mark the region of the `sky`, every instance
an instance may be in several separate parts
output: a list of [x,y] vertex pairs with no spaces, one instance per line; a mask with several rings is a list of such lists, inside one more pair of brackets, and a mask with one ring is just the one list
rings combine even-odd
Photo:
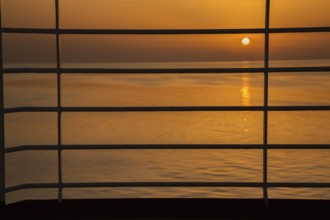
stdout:
[[[60,28],[73,28],[156,29],[231,28],[260,28],[264,27],[265,0],[104,0],[60,0]],[[262,34],[241,34],[239,35],[184,35],[132,36],[113,35],[99,36],[91,35],[77,36],[69,35],[61,36],[62,62],[161,62],[184,61],[245,61],[262,60],[263,54],[264,38]],[[271,0],[271,27],[330,26],[329,0]],[[270,38],[270,58],[278,60],[287,59],[330,59],[330,33],[312,33],[304,34],[298,33],[296,34],[273,34]],[[55,15],[54,0],[2,0],[3,27],[23,27],[54,28]],[[55,36],[48,35],[4,34],[4,62],[48,62],[55,61]],[[244,37],[248,37],[252,40],[250,46],[242,46],[241,41]],[[32,56],[30,51],[34,51]]]

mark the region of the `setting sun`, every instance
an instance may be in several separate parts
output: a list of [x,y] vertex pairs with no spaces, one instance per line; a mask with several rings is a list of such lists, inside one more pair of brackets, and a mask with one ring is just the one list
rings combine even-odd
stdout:
[[242,40],[242,44],[245,46],[249,45],[250,43],[250,39],[248,38],[243,38]]

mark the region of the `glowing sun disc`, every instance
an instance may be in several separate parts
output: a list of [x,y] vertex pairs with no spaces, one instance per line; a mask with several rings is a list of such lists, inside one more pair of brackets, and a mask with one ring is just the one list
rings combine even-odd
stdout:
[[250,39],[248,38],[243,38],[242,40],[242,44],[245,46],[249,45],[250,43]]

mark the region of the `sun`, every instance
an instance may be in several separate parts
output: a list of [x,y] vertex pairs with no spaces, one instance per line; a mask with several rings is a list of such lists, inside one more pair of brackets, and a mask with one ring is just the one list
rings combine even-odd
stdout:
[[251,42],[249,38],[246,37],[242,39],[242,45],[246,46],[250,45],[250,41]]

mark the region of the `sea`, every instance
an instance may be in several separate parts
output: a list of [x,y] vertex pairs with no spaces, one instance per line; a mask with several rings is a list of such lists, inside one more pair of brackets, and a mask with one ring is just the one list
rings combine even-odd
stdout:
[[[264,102],[264,73],[259,73],[147,74],[113,74],[61,74],[61,105],[66,107],[81,106],[87,107],[124,106],[262,106]],[[263,111],[217,112],[197,112],[96,112],[62,113],[62,144],[212,144],[263,144]],[[178,182],[263,182],[263,150],[257,150],[128,150],[63,150],[62,155],[62,182]],[[262,198],[262,188],[216,187],[187,187],[113,188],[63,188],[63,199],[84,198]],[[330,105],[330,72],[300,72],[298,73],[269,73],[269,106],[309,106]],[[268,130],[268,144],[330,144],[330,111],[282,111],[269,113]],[[330,150],[284,150],[274,149],[268,151],[268,182],[330,182]],[[57,87],[56,74],[48,73],[34,73],[28,74],[18,73],[4,75],[5,107],[40,106],[57,106]],[[53,150],[11,152],[5,155],[6,175],[6,187],[29,183],[56,183],[58,179],[58,152]],[[25,145],[57,145],[57,113],[43,113],[13,113],[5,115],[5,142],[6,148]],[[62,63],[63,68],[236,68],[263,67],[263,61],[236,62],[117,63]],[[330,199],[330,188],[268,188],[269,198],[296,199]],[[58,194],[57,189],[30,189],[17,191],[6,194],[7,203],[30,199],[56,199]],[[288,61],[270,61],[270,67],[315,66],[330,66],[330,60],[286,60]],[[54,64],[16,64],[5,64],[5,67],[54,67]]]

